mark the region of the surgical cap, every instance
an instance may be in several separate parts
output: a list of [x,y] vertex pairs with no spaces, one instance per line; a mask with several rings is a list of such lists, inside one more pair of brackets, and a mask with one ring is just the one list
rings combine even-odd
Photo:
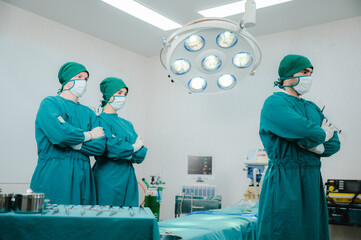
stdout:
[[291,54],[284,57],[280,63],[278,71],[279,76],[284,79],[288,77],[291,77],[296,73],[302,70],[310,67],[313,68],[313,67],[309,59],[305,57],[304,56]]
[[102,101],[102,106],[104,106],[109,99],[119,90],[123,88],[126,88],[128,92],[128,88],[125,84],[122,79],[117,78],[113,77],[109,77],[105,79],[100,83],[100,91],[102,92],[104,101]]
[[76,75],[80,73],[81,72],[87,72],[89,76],[89,73],[85,67],[81,64],[74,62],[67,62],[69,63],[65,63],[60,69],[58,73],[58,77],[59,81],[62,85],[67,82]]

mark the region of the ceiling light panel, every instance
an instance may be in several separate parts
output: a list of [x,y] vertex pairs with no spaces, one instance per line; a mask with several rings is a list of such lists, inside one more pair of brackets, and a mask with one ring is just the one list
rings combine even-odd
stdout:
[[104,2],[114,7],[148,23],[161,29],[165,31],[181,27],[181,25],[173,21],[154,11],[138,3],[133,0],[101,0]]
[[[198,13],[205,17],[217,17],[221,18],[241,13],[245,12],[245,2],[246,0],[242,1],[240,1],[229,4],[224,5],[200,11],[198,11]],[[257,9],[271,6],[291,1],[293,0],[257,0],[256,3],[256,7]]]

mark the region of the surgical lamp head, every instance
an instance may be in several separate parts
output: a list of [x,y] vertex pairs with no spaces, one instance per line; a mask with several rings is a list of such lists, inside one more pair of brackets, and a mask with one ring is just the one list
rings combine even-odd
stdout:
[[169,37],[163,41],[163,46],[160,55],[161,61],[163,65],[167,70],[170,78],[183,88],[192,93],[213,94],[227,91],[235,87],[240,80],[248,75],[253,75],[261,60],[261,52],[258,43],[250,33],[241,25],[230,20],[218,18],[204,18],[190,23],[175,32]]

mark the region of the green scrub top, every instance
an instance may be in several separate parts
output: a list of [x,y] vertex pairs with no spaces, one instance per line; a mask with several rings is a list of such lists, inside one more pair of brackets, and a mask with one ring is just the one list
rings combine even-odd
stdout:
[[139,164],[142,163],[145,158],[147,152],[147,148],[143,147],[138,151],[134,153],[134,149],[132,144],[134,144],[138,136],[134,129],[133,125],[128,121],[119,117],[116,113],[112,114],[103,113],[99,114],[100,123],[104,130],[106,137],[106,149],[104,155],[96,157],[96,162],[93,169],[94,173],[97,192],[97,200],[99,205],[128,206],[139,206],[138,193],[138,184],[133,165],[133,163]]
[[[96,127],[100,126],[96,115],[90,108],[59,96],[51,96],[46,98],[42,101],[36,117],[35,126],[35,131],[38,150],[38,162],[32,178],[30,187],[35,192],[45,193],[45,198],[50,200],[51,203],[58,204],[89,205],[96,204],[95,184],[90,165],[89,156],[102,155],[105,149],[105,137],[89,141],[84,143],[84,132],[91,130]],[[71,146],[83,143],[80,150],[73,150]],[[63,120],[59,120],[59,115]]]
[[340,143],[336,131],[332,139],[324,143],[325,150],[323,154],[318,155],[302,148],[299,145],[305,148],[313,148],[323,143],[326,135],[320,126],[325,117],[317,106],[312,102],[288,94],[284,92],[277,92],[267,98],[261,111],[260,136],[269,158],[269,165],[265,175],[260,197],[257,230],[258,240],[270,239],[274,240],[281,239],[310,239],[314,240],[321,239],[329,239],[328,214],[322,178],[320,170],[321,164],[320,157],[328,157],[340,150]]

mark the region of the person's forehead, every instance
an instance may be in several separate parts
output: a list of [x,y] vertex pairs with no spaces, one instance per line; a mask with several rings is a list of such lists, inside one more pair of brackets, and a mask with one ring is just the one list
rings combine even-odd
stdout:
[[88,77],[89,76],[87,72],[85,71],[78,73],[83,76],[87,76]]

